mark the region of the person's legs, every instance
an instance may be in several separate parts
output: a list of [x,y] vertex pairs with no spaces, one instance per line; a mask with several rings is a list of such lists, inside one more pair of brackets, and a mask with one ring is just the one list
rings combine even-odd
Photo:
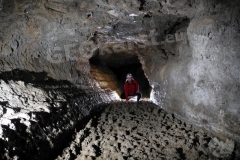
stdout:
[[[132,96],[137,96],[137,102],[139,102],[140,99],[142,97],[142,94],[141,93],[136,93],[133,95]],[[121,99],[126,99],[125,92],[123,92],[120,96]],[[128,98],[130,99],[131,97]],[[131,96],[131,95],[130,96]]]
[[142,94],[140,93],[135,93],[134,96],[137,96],[137,102],[139,102],[139,101],[142,96]]
[[126,99],[125,94],[125,92],[123,92],[120,96],[121,99]]

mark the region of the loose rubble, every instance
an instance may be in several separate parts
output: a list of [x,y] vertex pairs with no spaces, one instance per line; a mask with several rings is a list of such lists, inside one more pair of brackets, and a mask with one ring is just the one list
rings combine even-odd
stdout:
[[[108,105],[99,117],[95,116],[88,123],[85,128],[76,133],[75,138],[67,148],[65,148],[61,156],[58,156],[57,160],[66,159],[90,160],[95,159],[101,160],[102,159],[166,159],[170,160],[177,159],[187,159],[191,160],[195,159],[199,159],[203,160],[208,159],[217,159],[209,148],[209,141],[212,141],[211,135],[208,134],[196,129],[191,125],[181,121],[174,117],[174,115],[168,113],[149,102],[143,102],[137,106],[134,102],[127,105],[123,102],[117,102]],[[230,159],[232,158],[229,154],[225,159]]]
[[216,138],[213,138],[209,143],[209,149],[212,154],[217,157],[223,158],[227,156],[231,155],[234,149],[235,144],[234,141],[227,139],[226,138],[226,142],[224,142]]

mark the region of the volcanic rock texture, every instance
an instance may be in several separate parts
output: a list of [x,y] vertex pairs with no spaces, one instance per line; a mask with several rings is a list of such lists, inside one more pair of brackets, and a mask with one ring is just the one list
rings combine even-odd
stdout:
[[[2,157],[13,158],[14,155],[26,155],[26,152],[36,153],[41,158],[54,158],[61,154],[62,150],[69,141],[68,137],[79,124],[84,124],[91,112],[101,110],[100,104],[118,100],[119,95],[122,91],[126,73],[131,72],[136,80],[138,80],[144,97],[148,98],[160,108],[181,120],[196,126],[218,138],[210,140],[209,147],[213,149],[216,144],[228,143],[231,147],[233,141],[240,143],[240,54],[240,24],[239,20],[240,14],[239,0],[116,0],[0,0],[0,93],[0,136]],[[23,146],[21,150],[13,147],[21,144]],[[60,138],[67,142],[60,143]],[[34,159],[35,155],[26,159]]]
[[[211,138],[210,135],[198,130],[191,125],[176,119],[173,114],[169,114],[160,109],[154,104],[147,102],[142,103],[139,105],[133,104],[135,103],[126,104],[122,102],[117,102],[110,105],[106,106],[103,112],[100,116],[96,116],[89,121],[85,128],[76,133],[75,138],[72,142],[69,147],[65,148],[61,156],[58,156],[57,160],[66,159],[77,159],[81,160],[88,159],[116,159],[120,160],[129,159],[161,159],[165,160],[180,159],[197,159],[201,160],[210,159],[218,159],[210,153],[214,150],[209,150],[208,145]],[[230,149],[231,148],[226,148],[225,156]],[[224,157],[226,159],[232,159],[235,157]]]

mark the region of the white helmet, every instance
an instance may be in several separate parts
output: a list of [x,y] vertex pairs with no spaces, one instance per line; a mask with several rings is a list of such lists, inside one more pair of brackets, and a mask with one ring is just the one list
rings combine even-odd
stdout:
[[133,78],[132,74],[130,73],[129,72],[126,76],[126,78],[130,78],[129,77]]

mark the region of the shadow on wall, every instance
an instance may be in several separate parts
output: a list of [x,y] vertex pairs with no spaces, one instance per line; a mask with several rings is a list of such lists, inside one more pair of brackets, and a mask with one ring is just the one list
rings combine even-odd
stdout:
[[109,89],[117,92],[119,96],[123,91],[124,82],[125,82],[127,73],[132,73],[134,79],[138,81],[140,88],[141,94],[142,92],[143,97],[148,98],[150,97],[151,87],[148,80],[145,76],[144,72],[142,69],[142,65],[136,55],[123,53],[114,53],[110,54],[100,55],[98,51],[95,52],[97,53],[93,55],[89,60],[91,67],[91,73],[93,76],[97,81],[102,89]]

